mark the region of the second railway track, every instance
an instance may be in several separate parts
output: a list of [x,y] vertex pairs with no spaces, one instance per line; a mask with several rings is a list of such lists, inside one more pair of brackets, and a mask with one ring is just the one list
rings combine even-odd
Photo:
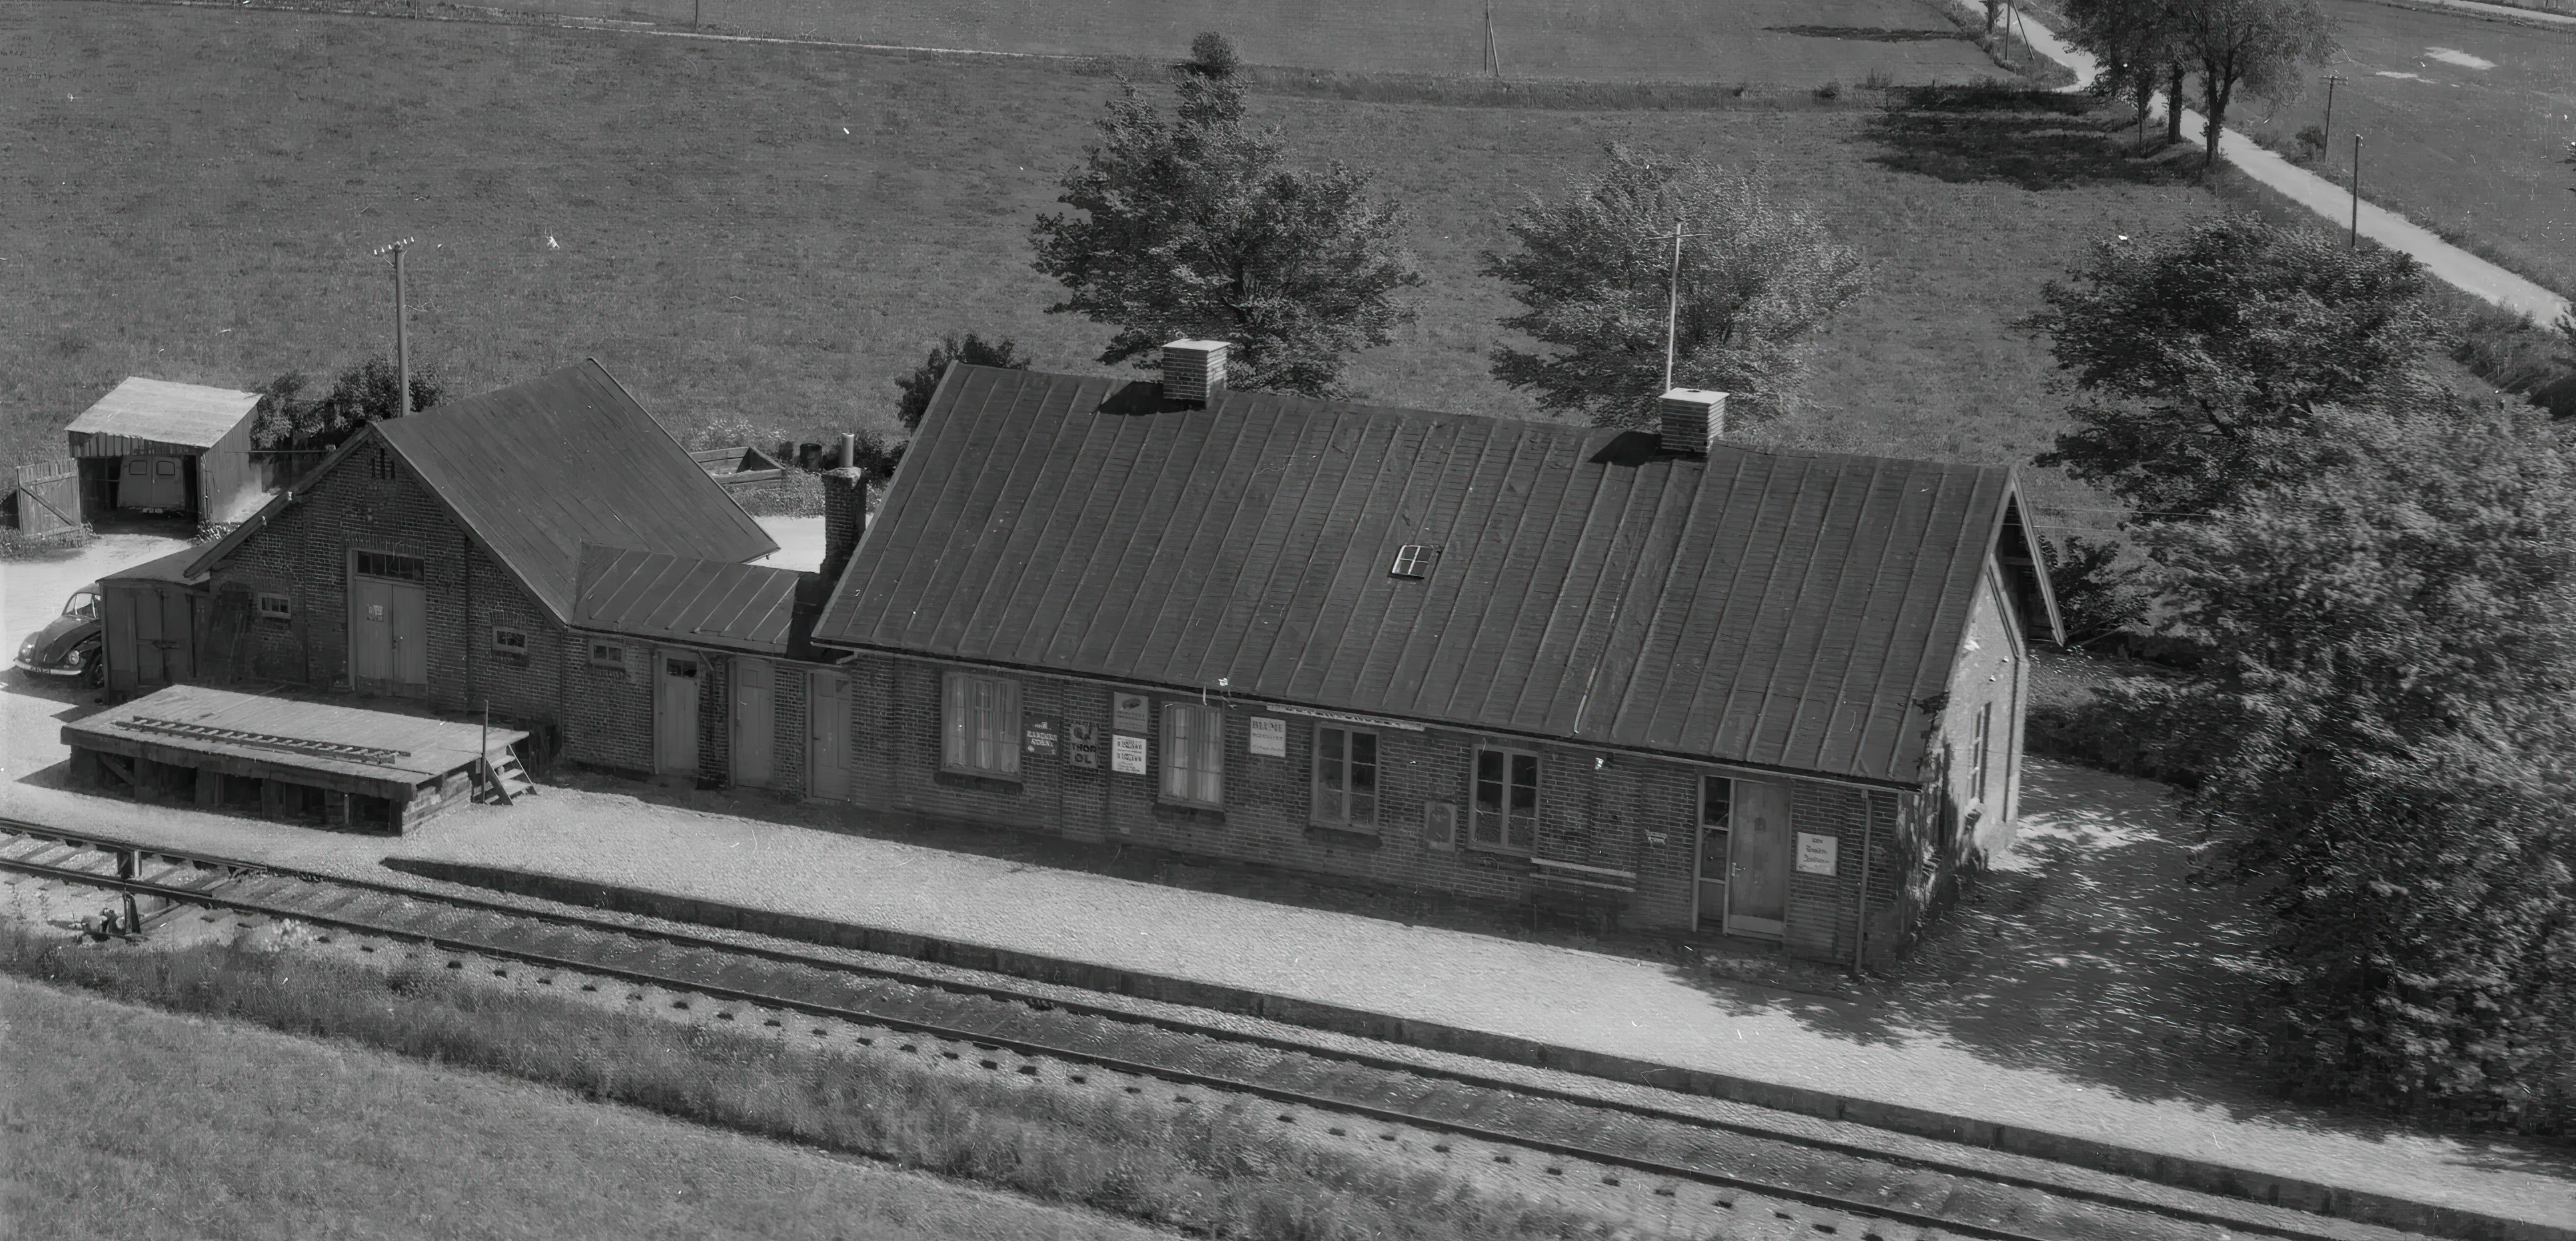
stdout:
[[1659,1179],[1677,1192],[1719,1191],[1721,1206],[1767,1212],[1766,1227],[1803,1222],[1802,1232],[1892,1241],[1951,1236],[2005,1241],[2257,1237],[2354,1241],[2410,1235],[2379,1227],[2090,1174],[2026,1175],[1838,1140],[1800,1125],[1768,1127],[1345,1048],[1067,998],[1061,990],[961,978],[939,971],[865,965],[834,956],[580,914],[369,883],[279,873],[227,861],[99,843],[37,825],[0,819],[0,869],[130,894],[146,906],[218,908],[660,990],[712,1002],[874,1026],[1074,1068],[1093,1069],[1233,1094],[1592,1166],[1608,1185],[1624,1173]]

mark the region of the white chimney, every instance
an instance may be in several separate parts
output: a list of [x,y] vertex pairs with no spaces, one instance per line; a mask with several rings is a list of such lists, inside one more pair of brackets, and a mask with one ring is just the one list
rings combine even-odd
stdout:
[[1661,447],[1666,452],[1702,455],[1724,438],[1728,394],[1724,392],[1676,388],[1665,391],[1658,399]]
[[1161,349],[1162,393],[1168,401],[1202,405],[1212,404],[1227,388],[1227,359],[1230,343],[1222,341],[1184,339],[1168,343]]

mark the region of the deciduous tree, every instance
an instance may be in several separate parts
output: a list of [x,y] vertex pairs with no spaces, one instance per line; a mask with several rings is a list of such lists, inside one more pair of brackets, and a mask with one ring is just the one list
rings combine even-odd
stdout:
[[[301,372],[287,372],[263,387],[254,410],[252,437],[254,446],[262,451],[296,453],[291,463],[300,468],[319,462],[318,452],[334,448],[367,424],[400,415],[398,370],[393,361],[379,354],[337,374],[329,391],[311,399],[303,395],[311,380]],[[435,405],[445,389],[439,377],[427,368],[415,367],[410,378],[411,408],[415,413]]]
[[2147,516],[2203,513],[2228,506],[2238,494],[2295,470],[2314,409],[2331,404],[2364,404],[2417,395],[2428,384],[2414,368],[2440,333],[2421,266],[2400,252],[2355,250],[2317,231],[2281,229],[2244,215],[2203,222],[2176,237],[2100,242],[2067,281],[2044,288],[2043,309],[2025,322],[2049,334],[2054,356],[2085,400],[2070,412],[2076,425],[2037,460],[2118,493]]
[[2289,1084],[2305,1093],[2367,1099],[2519,1127],[2562,1127],[2576,1119],[2576,794],[2576,468],[2560,431],[2536,411],[2454,402],[2417,410],[2322,411],[2312,431],[2316,449],[2301,475],[2256,486],[2217,519],[2152,527],[2175,626],[2210,652],[2191,680],[2159,703],[2164,728],[2188,719],[2208,732],[2193,809],[2228,842],[2230,860],[2274,913],[2286,1001],[2277,1047]]
[[952,334],[932,346],[925,361],[907,375],[894,381],[900,393],[896,416],[905,433],[917,432],[941,377],[953,361],[980,366],[1025,369],[1032,360],[1020,353],[1012,340],[988,341],[970,332],[961,339]]
[[1050,311],[1079,313],[1117,329],[1101,361],[1140,359],[1149,367],[1160,344],[1183,336],[1231,341],[1230,376],[1236,385],[1323,396],[1335,392],[1349,353],[1385,342],[1415,314],[1401,296],[1422,280],[1399,238],[1403,218],[1392,203],[1372,198],[1362,174],[1337,163],[1317,172],[1284,165],[1280,134],[1247,126],[1240,88],[1230,77],[1176,74],[1177,107],[1168,120],[1131,84],[1114,103],[1083,166],[1065,179],[1060,200],[1077,214],[1041,216],[1033,234],[1038,269],[1066,285],[1070,295]]
[[[2064,0],[2067,41],[2096,57],[2102,71],[2095,88],[2111,97],[2129,96],[2142,119],[2148,112],[2155,93],[2184,55],[2174,0]],[[2178,112],[2170,124],[2179,125]]]
[[2324,60],[2335,49],[2329,21],[2314,0],[2170,0],[2185,54],[2199,78],[2205,140],[2204,169],[2217,158],[2227,112],[2238,92],[2276,103],[2295,98],[2305,84],[2307,68]]
[[1562,202],[1533,198],[1507,226],[1521,248],[1512,254],[1486,254],[1485,272],[1505,282],[1526,310],[1503,321],[1548,350],[1497,349],[1494,374],[1515,388],[1533,390],[1544,409],[1583,413],[1600,426],[1648,426],[1663,383],[1674,230],[1683,232],[1675,329],[1674,384],[1730,392],[1729,416],[1757,420],[1789,412],[1802,400],[1810,335],[1866,287],[1866,267],[1858,251],[1833,239],[1813,216],[1775,201],[1749,178],[1721,174],[1697,162],[1668,164],[1614,144],[1608,169],[1582,182]]

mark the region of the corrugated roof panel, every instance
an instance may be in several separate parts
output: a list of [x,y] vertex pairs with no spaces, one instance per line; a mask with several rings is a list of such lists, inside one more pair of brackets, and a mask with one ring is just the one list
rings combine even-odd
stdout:
[[120,436],[181,446],[211,448],[252,414],[260,398],[256,393],[129,376],[65,427],[67,434]]
[[789,651],[800,583],[811,576],[794,570],[695,559],[584,543],[579,549],[573,625],[582,628],[695,645],[727,646],[781,655]]
[[[1993,529],[1993,502],[2010,488],[2009,470],[1718,447],[1706,462],[1615,451],[1611,433],[1236,391],[1203,408],[1163,405],[1155,385],[958,367],[947,377],[889,497],[824,614],[819,641],[1069,671],[1147,686],[1206,688],[1222,675],[1235,695],[1895,781],[1911,780],[1922,729],[1906,719],[1917,685],[1946,671]],[[1395,548],[1415,541],[1445,549],[1425,581],[1388,576]]]

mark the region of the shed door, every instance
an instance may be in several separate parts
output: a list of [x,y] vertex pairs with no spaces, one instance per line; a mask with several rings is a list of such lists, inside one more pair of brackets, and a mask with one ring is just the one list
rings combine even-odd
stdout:
[[176,584],[159,587],[158,597],[161,607],[160,643],[162,672],[168,683],[177,684],[190,680],[194,674],[193,645],[194,634],[192,593]]
[[1766,781],[1738,780],[1733,783],[1733,799],[1729,814],[1732,860],[1726,922],[1728,932],[1778,938],[1784,929],[1790,832],[1789,792],[1785,785]]
[[130,653],[129,667],[133,669],[133,687],[139,691],[168,683],[163,655],[165,644],[161,638],[164,613],[163,599],[157,587],[147,585],[129,592],[117,592],[124,599],[126,644]]
[[702,664],[694,655],[666,654],[659,656],[656,683],[655,768],[661,774],[695,775],[698,770],[698,718]]
[[769,661],[745,657],[734,660],[732,727],[733,782],[743,786],[768,787],[773,777],[773,755],[775,731],[774,666]]
[[382,681],[390,679],[393,666],[393,581],[360,576],[353,579],[354,602],[351,632],[352,677],[362,681]]
[[138,605],[150,601],[149,593],[139,589],[110,586],[105,588],[104,651],[108,666],[109,689],[120,696],[136,688],[139,673],[139,649],[150,649],[138,641],[137,620]]
[[819,671],[812,674],[809,695],[809,793],[817,799],[848,801],[851,795],[850,749],[848,731],[851,714],[850,680],[844,673]]
[[426,596],[424,587],[415,583],[389,582],[392,603],[391,662],[393,679],[404,685],[425,687],[427,681]]

